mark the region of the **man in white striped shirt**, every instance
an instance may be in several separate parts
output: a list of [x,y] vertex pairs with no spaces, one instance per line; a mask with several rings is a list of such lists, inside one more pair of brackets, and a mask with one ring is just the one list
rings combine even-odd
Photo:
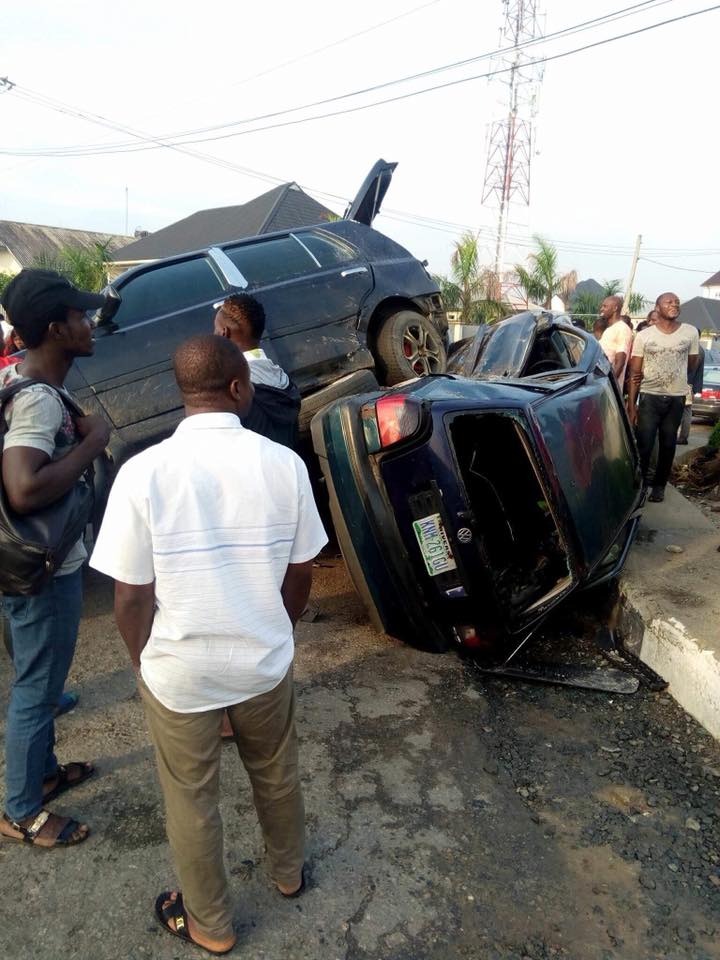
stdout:
[[171,438],[137,455],[121,468],[113,486],[91,565],[115,579],[115,616],[138,676],[166,804],[167,830],[182,891],[166,891],[156,899],[156,916],[165,929],[210,951],[226,952],[235,942],[223,857],[222,828],[218,807],[221,719],[227,708],[241,757],[252,782],[254,800],[265,838],[270,873],[281,895],[293,896],[303,891],[304,810],[298,772],[292,679],[293,628],[309,597],[313,560],[327,540],[315,506],[305,465],[294,452],[244,428],[239,421],[253,398],[247,363],[238,347],[229,340],[211,334],[184,342],[175,354],[175,375],[185,403],[186,417]]

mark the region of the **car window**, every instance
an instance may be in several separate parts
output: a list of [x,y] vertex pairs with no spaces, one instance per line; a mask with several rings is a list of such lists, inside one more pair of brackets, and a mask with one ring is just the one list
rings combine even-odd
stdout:
[[572,366],[577,366],[580,362],[586,346],[586,341],[582,338],[567,332],[563,331],[558,334],[563,340],[572,361]]
[[303,245],[308,248],[323,267],[331,267],[357,259],[357,253],[353,248],[342,242],[323,234],[311,232],[297,234],[298,238]]
[[223,248],[226,254],[247,280],[250,288],[267,285],[300,276],[318,270],[317,265],[310,255],[292,236],[287,236],[231,248]]
[[208,261],[203,256],[194,259],[165,265],[130,278],[128,282],[118,287],[122,302],[112,321],[120,327],[127,326],[153,317],[171,313],[216,299],[224,288]]
[[720,387],[720,368],[711,368],[709,369],[706,367],[703,374],[703,387],[717,388]]

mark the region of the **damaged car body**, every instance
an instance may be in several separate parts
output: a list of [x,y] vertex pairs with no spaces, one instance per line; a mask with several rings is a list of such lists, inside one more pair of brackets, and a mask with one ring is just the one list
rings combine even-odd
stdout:
[[292,378],[301,395],[300,433],[306,432],[313,415],[329,401],[383,384],[392,384],[411,377],[445,370],[447,325],[439,289],[423,263],[402,246],[371,227],[397,164],[380,160],[374,165],[342,219],[235,240],[130,268],[105,289],[106,305],[98,314],[93,355],[76,361],[66,383],[88,411],[102,415],[111,427],[110,451],[115,469],[133,454],[169,435],[183,418],[183,405],[171,367],[176,347],[189,336],[211,332],[218,304],[234,293],[248,292],[263,305],[267,320],[261,347]]
[[482,329],[451,356],[446,374],[407,382],[392,389],[337,401],[312,421],[313,444],[323,469],[338,539],[353,581],[378,629],[416,645],[442,651],[455,643],[494,655],[513,649],[569,594],[613,578],[622,567],[637,526],[643,497],[637,450],[612,371],[596,340],[562,317],[528,312]]

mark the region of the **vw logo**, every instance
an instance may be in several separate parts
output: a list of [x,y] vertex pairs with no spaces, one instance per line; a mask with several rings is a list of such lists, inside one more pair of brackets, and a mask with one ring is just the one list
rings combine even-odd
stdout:
[[457,532],[457,537],[460,542],[464,544],[470,543],[473,537],[472,532],[468,527],[461,527]]

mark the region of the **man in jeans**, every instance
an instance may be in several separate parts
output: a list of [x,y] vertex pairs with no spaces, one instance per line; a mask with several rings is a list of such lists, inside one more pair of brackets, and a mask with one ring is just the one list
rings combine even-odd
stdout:
[[[0,370],[0,388],[22,378],[46,381],[17,392],[2,412],[8,424],[2,456],[2,479],[7,500],[16,513],[29,515],[53,503],[78,483],[89,465],[103,452],[109,437],[108,427],[99,415],[73,419],[58,396],[74,358],[93,354],[93,326],[86,312],[103,305],[104,297],[77,289],[52,271],[24,270],[7,286],[1,301],[27,349],[23,362]],[[78,843],[86,838],[90,828],[72,819],[49,813],[43,806],[64,790],[77,786],[94,772],[91,763],[77,762],[59,765],[56,756],[53,718],[74,654],[82,602],[82,565],[86,555],[81,539],[70,551],[50,585],[34,596],[4,596],[4,606],[11,628],[15,677],[10,697],[6,734],[6,781],[5,812],[0,822],[0,836],[47,848]]]
[[682,418],[689,381],[698,362],[699,336],[696,327],[679,322],[680,300],[674,293],[663,293],[656,301],[657,322],[637,335],[633,344],[628,402],[628,416],[635,426],[644,481],[648,483],[649,464],[656,438],[658,438],[658,455],[649,501],[662,502],[674,458],[678,428]]
[[187,415],[171,438],[137,455],[121,468],[113,486],[91,565],[115,579],[115,616],[135,669],[155,750],[166,809],[167,830],[182,890],[163,891],[157,898],[154,912],[165,930],[212,952],[228,952],[235,942],[223,853],[222,826],[218,805],[222,716],[227,709],[242,761],[252,783],[254,802],[264,835],[270,874],[281,895],[294,896],[303,891],[304,813],[298,769],[292,676],[293,628],[309,597],[313,560],[327,540],[315,506],[305,466],[295,452],[241,426],[254,394],[243,353],[231,340],[213,335],[192,338],[177,348],[175,374]]

